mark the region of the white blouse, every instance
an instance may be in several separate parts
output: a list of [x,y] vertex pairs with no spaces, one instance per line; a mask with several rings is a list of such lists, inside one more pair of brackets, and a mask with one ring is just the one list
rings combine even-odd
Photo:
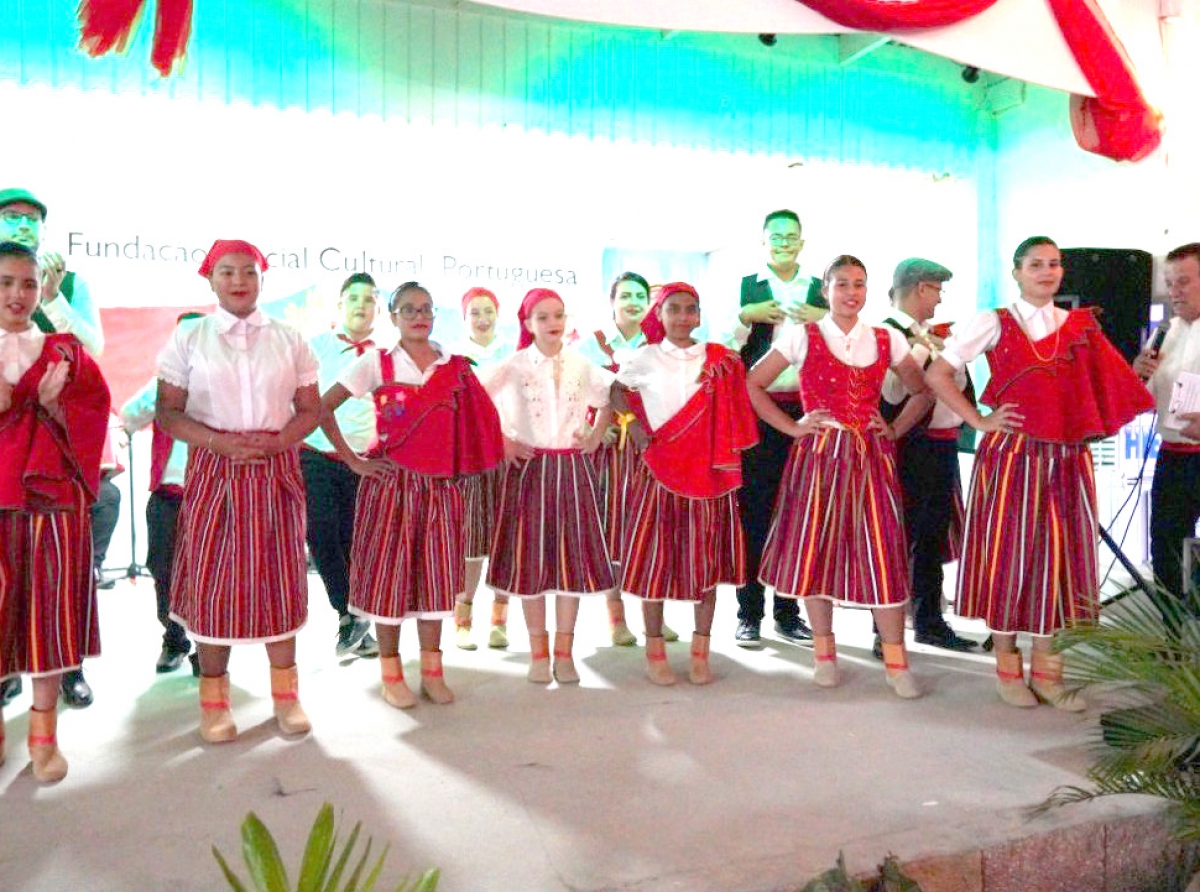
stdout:
[[439,355],[423,372],[399,343],[390,352],[392,357],[394,380],[384,382],[380,350],[370,350],[358,359],[338,380],[354,397],[363,397],[377,389],[385,383],[392,383],[419,386],[427,382],[439,366],[446,364],[453,354],[444,351],[440,345],[431,340],[430,344]]
[[703,369],[706,353],[706,344],[698,343],[682,349],[665,340],[636,351],[623,363],[616,379],[632,390],[638,391],[652,429],[657,430],[683,408],[699,389],[699,377]]
[[1156,400],[1158,421],[1157,429],[1164,441],[1190,444],[1196,442],[1183,436],[1179,430],[1163,425],[1168,416],[1175,383],[1182,371],[1200,373],[1200,323],[1187,321],[1177,316],[1170,321],[1170,327],[1158,353],[1160,360],[1158,368],[1146,384]]
[[16,385],[41,355],[46,335],[35,325],[31,324],[25,330],[18,332],[11,332],[0,330],[0,362],[2,366],[3,380],[10,385]]
[[[847,333],[843,332],[829,315],[816,322],[818,330],[835,358],[848,365],[859,368],[868,367],[878,360],[878,352],[874,330],[860,321]],[[808,342],[807,325],[794,325],[782,329],[772,345],[772,350],[779,354],[797,369],[802,367],[807,356]],[[900,332],[889,327],[884,329],[888,335],[890,346],[890,357],[889,366],[895,367],[911,352],[906,337]]]
[[318,362],[299,331],[256,310],[243,320],[220,308],[213,314],[179,324],[158,359],[158,379],[187,391],[186,413],[191,418],[213,429],[229,431],[280,431],[295,414],[293,400],[297,389],[318,384]]
[[497,335],[488,346],[483,346],[468,337],[452,345],[447,349],[451,355],[461,355],[473,361],[478,369],[493,365],[515,352],[515,346],[510,340]]
[[[982,312],[970,320],[959,334],[955,334],[948,340],[941,354],[944,359],[957,369],[995,347],[1000,338],[1001,326],[998,314],[994,309]],[[1031,339],[1037,341],[1054,333],[1067,320],[1067,311],[1057,307],[1051,302],[1039,308],[1023,299],[1019,299],[1008,307]]]
[[586,434],[588,408],[606,408],[610,402],[610,387],[615,378],[613,373],[594,365],[573,349],[564,346],[555,357],[548,357],[532,344],[481,374],[481,380],[495,403],[506,436],[536,448],[549,449],[570,449],[578,446],[577,437]]
[[[344,329],[321,332],[310,340],[309,344],[319,363],[318,385],[323,395],[340,377],[361,358],[357,345],[350,341]],[[346,400],[334,413],[340,430],[350,447],[359,453],[365,451],[375,438],[375,408],[372,400],[364,398],[352,398]],[[336,450],[319,426],[303,441],[309,446],[324,453],[332,453]],[[361,355],[372,353],[378,355],[378,350],[369,337],[361,343],[367,348]]]
[[[923,340],[931,331],[930,326],[916,320],[900,309],[894,307],[888,317],[896,322],[921,339],[911,345],[911,354],[918,366],[923,368],[926,361],[932,353],[935,359],[941,352],[933,349]],[[960,426],[965,421],[946,405],[942,400],[938,399],[929,418],[929,427],[935,429],[948,429]],[[885,379],[882,396],[888,403],[896,405],[903,401],[909,394],[904,384],[894,372],[889,371]],[[953,381],[960,392],[965,391],[968,380],[966,369],[960,368],[955,370]]]

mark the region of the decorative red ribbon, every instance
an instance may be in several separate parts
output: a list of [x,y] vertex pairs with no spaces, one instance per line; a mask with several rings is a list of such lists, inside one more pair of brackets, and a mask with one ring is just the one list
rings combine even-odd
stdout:
[[[80,25],[80,48],[93,57],[99,57],[113,50],[123,52],[141,16],[146,0],[81,0],[77,14]],[[190,35],[192,14],[192,0],[158,0],[151,56],[151,64],[164,77],[170,75],[176,63],[184,59]]]

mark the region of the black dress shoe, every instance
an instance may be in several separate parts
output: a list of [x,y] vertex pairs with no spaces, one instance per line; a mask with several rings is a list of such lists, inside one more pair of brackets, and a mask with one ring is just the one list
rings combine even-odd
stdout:
[[161,651],[156,663],[156,672],[160,674],[170,673],[180,668],[187,656],[187,652],[172,649],[164,646]]
[[93,693],[81,670],[77,669],[66,672],[62,675],[61,690],[63,700],[66,705],[73,708],[85,708],[91,705],[93,701]]
[[188,657],[191,667],[192,676],[196,678],[200,677],[200,671],[198,654],[197,652],[193,652],[188,655]]
[[914,640],[918,643],[959,652],[969,652],[978,647],[978,642],[958,636],[947,624],[946,627],[915,633]]
[[7,679],[0,683],[0,708],[4,708],[10,705],[22,692],[23,686],[21,677],[18,676]]
[[799,643],[811,644],[813,636],[812,629],[799,617],[784,619],[775,622],[775,633],[783,639]]
[[746,648],[760,648],[762,645],[760,631],[760,623],[746,620],[740,620],[735,633],[735,642],[738,646]]

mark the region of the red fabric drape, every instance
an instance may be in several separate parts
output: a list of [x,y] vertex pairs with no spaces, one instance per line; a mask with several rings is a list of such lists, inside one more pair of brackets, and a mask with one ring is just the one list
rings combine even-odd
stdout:
[[[1148,104],[1137,83],[1136,73],[1123,47],[1094,0],[1048,0],[1059,27],[1084,75],[1096,93],[1096,97],[1073,96],[1071,102],[1072,129],[1080,148],[1112,159],[1136,161],[1151,153],[1161,142],[1162,122],[1160,113]],[[861,30],[884,32],[949,25],[978,14],[992,6],[997,0],[821,0],[796,0],[841,25]]]
[[[114,50],[123,52],[141,17],[146,0],[81,0],[77,13],[80,29],[79,47],[94,58]],[[165,77],[171,73],[176,63],[184,59],[190,34],[192,11],[192,0],[158,0],[151,58],[152,65]]]

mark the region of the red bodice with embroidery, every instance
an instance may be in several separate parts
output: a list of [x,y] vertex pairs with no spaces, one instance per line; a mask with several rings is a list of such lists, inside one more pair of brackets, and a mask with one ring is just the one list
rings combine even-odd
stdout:
[[1058,331],[1034,343],[1007,309],[996,310],[1002,329],[998,343],[987,354],[991,377],[980,401],[993,408],[1014,403],[1024,417],[1021,432],[1036,439],[1057,442],[1078,442],[1110,436],[1140,413],[1154,408],[1153,398],[1120,354],[1104,336],[1091,310],[1073,310]]
[[800,391],[805,412],[821,409],[829,410],[836,420],[846,427],[858,431],[865,429],[878,410],[884,380],[890,363],[891,349],[888,331],[878,328],[871,328],[876,340],[878,357],[875,362],[863,368],[854,367],[836,358],[830,350],[816,323],[807,323],[805,327],[808,341],[807,353],[800,371]]

